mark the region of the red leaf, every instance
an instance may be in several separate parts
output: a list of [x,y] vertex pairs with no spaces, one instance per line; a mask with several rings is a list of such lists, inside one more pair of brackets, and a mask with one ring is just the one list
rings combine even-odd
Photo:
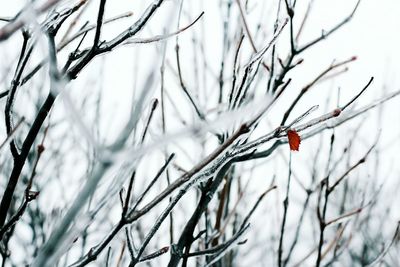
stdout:
[[290,149],[293,151],[297,151],[299,150],[299,146],[301,142],[301,139],[298,133],[294,130],[288,130],[287,133]]

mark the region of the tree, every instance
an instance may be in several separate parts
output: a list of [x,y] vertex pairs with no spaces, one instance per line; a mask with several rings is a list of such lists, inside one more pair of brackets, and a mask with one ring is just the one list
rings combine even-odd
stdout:
[[[212,41],[213,30],[205,27],[209,10],[217,8],[217,2],[202,12],[202,2],[157,0],[137,5],[134,13],[124,13],[110,18],[105,10],[109,3],[105,0],[72,2],[48,0],[26,4],[13,18],[1,18],[0,43],[10,54],[3,76],[7,89],[1,93],[5,124],[1,153],[1,175],[0,232],[3,266],[85,266],[91,264],[102,266],[134,266],[146,261],[149,266],[227,266],[254,265],[254,261],[270,266],[300,266],[307,263],[328,267],[337,263],[365,266],[384,260],[396,265],[396,261],[387,257],[399,238],[399,226],[388,220],[375,220],[390,213],[390,206],[381,199],[382,185],[355,176],[381,175],[379,163],[370,160],[379,157],[379,131],[372,132],[373,138],[362,144],[355,141],[361,137],[360,129],[369,119],[372,111],[398,95],[400,91],[395,91],[361,107],[356,105],[367,89],[373,86],[373,77],[360,82],[350,98],[341,97],[340,90],[331,90],[324,99],[314,99],[311,104],[304,101],[305,96],[328,81],[339,80],[356,57],[334,61],[316,74],[300,90],[293,83],[293,72],[310,76],[303,67],[307,55],[351,21],[360,5],[358,0],[351,12],[335,25],[310,41],[303,41],[301,37],[311,13],[314,1],[310,1],[305,12],[298,12],[297,1],[277,1],[271,7],[275,14],[272,21],[263,22],[264,8],[253,12],[249,1],[231,0],[219,2],[222,36]],[[118,48],[124,52],[123,59],[109,69],[103,59],[118,53]],[[300,154],[309,151],[310,167],[300,163]],[[111,103],[116,96],[130,107],[114,108]],[[118,92],[118,88],[130,83],[134,86],[130,92]],[[84,22],[96,4],[97,17]],[[135,21],[123,30],[121,25],[135,15]],[[135,62],[132,67],[126,55],[133,50]],[[124,74],[129,67],[134,69],[134,80]],[[14,60],[15,44],[19,45],[18,56]],[[159,34],[143,38],[142,32]],[[327,53],[330,61],[336,56]]]

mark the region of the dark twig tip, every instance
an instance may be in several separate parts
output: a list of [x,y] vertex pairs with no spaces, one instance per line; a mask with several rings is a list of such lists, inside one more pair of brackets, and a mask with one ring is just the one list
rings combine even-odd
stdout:
[[152,106],[152,110],[155,110],[157,107],[159,102],[157,98],[156,97],[153,101]]

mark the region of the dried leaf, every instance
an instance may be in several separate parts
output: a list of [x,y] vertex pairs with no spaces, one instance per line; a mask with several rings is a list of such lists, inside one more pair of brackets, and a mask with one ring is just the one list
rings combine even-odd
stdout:
[[300,142],[301,144],[301,139],[298,133],[294,130],[288,130],[287,133],[289,145],[291,150],[293,151],[297,151],[299,150]]

